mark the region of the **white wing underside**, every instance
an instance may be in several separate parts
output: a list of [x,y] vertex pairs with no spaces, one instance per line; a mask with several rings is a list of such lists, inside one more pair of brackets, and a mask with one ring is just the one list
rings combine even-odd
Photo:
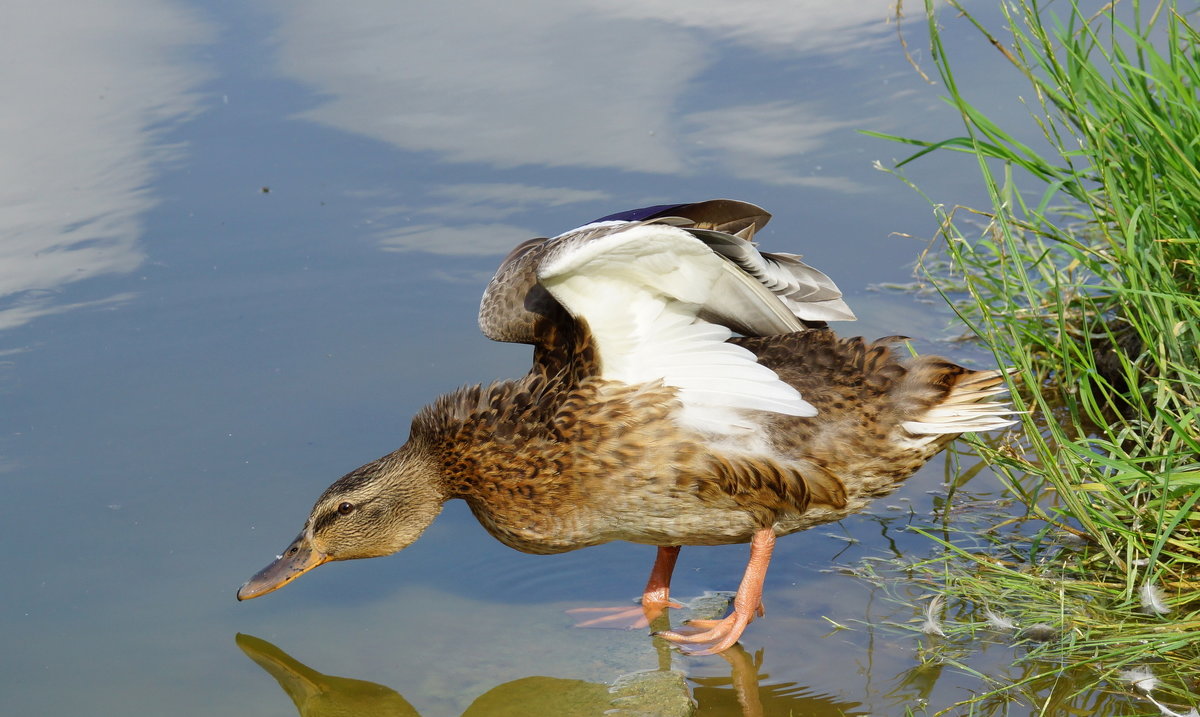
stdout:
[[803,329],[803,325],[768,288],[685,231],[661,224],[640,225],[580,242],[564,241],[559,251],[544,260],[538,272],[539,281],[568,312],[587,323],[598,348],[602,378],[633,384],[659,382],[676,388],[684,409],[681,421],[705,433],[740,435],[758,428],[745,411],[762,411],[801,416],[816,416],[816,409],[743,347],[727,343],[732,329],[699,317],[737,316],[740,324],[757,327],[758,334],[785,333]]

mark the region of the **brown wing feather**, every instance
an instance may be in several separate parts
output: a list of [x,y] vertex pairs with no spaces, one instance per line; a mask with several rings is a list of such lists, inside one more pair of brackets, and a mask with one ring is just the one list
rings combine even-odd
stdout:
[[505,258],[486,289],[481,301],[478,318],[480,329],[490,339],[503,342],[538,344],[537,325],[539,319],[556,318],[565,313],[555,299],[538,283],[536,271],[550,241],[544,238],[534,238],[521,243]]
[[[934,356],[902,360],[892,348],[899,336],[868,343],[860,338],[840,338],[828,331],[811,330],[782,336],[733,339],[758,355],[760,362],[776,371],[782,379],[799,390],[818,410],[816,417],[775,416],[767,423],[771,442],[783,461],[807,484],[808,501],[795,503],[797,509],[820,503],[836,508],[844,504],[847,486],[857,495],[873,495],[890,491],[957,436],[957,432],[915,436],[901,424],[920,419],[935,408],[946,403],[978,401],[996,393],[994,386],[1002,380],[996,371],[974,371]],[[748,483],[728,480],[730,486],[742,490]]]

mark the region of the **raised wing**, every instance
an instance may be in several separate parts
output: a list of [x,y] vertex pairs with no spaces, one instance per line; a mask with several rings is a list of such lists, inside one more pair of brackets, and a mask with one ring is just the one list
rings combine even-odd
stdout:
[[834,283],[822,273],[800,261],[796,255],[760,253],[752,242],[755,233],[769,221],[770,213],[749,203],[721,199],[689,204],[660,205],[609,215],[581,228],[550,239],[533,239],[521,244],[506,257],[484,293],[479,312],[479,324],[484,334],[493,340],[538,344],[536,324],[540,317],[551,317],[562,309],[538,282],[537,274],[546,255],[562,242],[602,236],[612,227],[657,224],[675,226],[690,233],[730,263],[729,273],[718,278],[719,285],[711,292],[723,300],[701,307],[700,317],[748,336],[788,333],[806,327],[823,327],[829,320],[851,320],[855,318]]
[[536,272],[537,280],[552,298],[591,332],[597,350],[601,377],[632,384],[660,382],[677,388],[684,407],[683,421],[703,431],[721,434],[741,434],[754,428],[741,412],[755,410],[802,416],[816,415],[816,410],[771,370],[759,364],[752,352],[726,341],[733,335],[730,327],[704,319],[705,315],[717,316],[755,314],[744,323],[779,333],[803,329],[803,325],[760,281],[720,255],[691,232],[667,224],[618,221],[596,223],[556,238],[545,250]]

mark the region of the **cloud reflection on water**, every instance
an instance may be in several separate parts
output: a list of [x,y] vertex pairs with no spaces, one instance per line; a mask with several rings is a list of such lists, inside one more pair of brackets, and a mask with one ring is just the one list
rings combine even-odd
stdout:
[[[724,65],[716,44],[750,47],[748,55],[781,54],[800,60],[817,52],[840,57],[889,37],[890,2],[832,4],[822,2],[729,4],[722,2],[598,2],[566,4],[535,0],[508,3],[502,13],[489,4],[403,5],[373,0],[346,6],[303,0],[280,7],[278,67],[283,76],[302,81],[324,99],[298,116],[319,124],[375,139],[410,152],[432,152],[447,162],[486,164],[501,170],[524,166],[633,172],[684,177],[715,174],[779,185],[800,185],[850,193],[861,189],[848,177],[799,174],[797,158],[822,148],[836,131],[862,124],[861,118],[836,117],[818,103],[787,98],[754,99],[745,92],[757,84],[751,70]],[[431,203],[445,210],[439,218],[382,232],[381,244],[385,249],[446,254],[499,254],[535,233],[516,223],[496,222],[497,216],[513,213],[500,202],[487,203],[495,213],[485,219],[456,213],[458,208],[430,196]],[[488,186],[470,182],[462,191],[486,190]]]
[[[501,255],[536,233],[521,226],[495,221],[523,211],[530,211],[579,203],[602,201],[609,198],[609,194],[602,191],[544,187],[512,183],[465,183],[456,185],[438,185],[426,190],[427,203],[423,206],[400,206],[381,210],[380,214],[396,213],[430,218],[430,222],[421,222],[383,231],[376,236],[382,249],[392,251],[422,251],[430,253],[457,255]],[[464,223],[449,227],[432,222],[443,217],[453,217]]]
[[674,0],[593,0],[593,4],[603,7],[605,13],[634,20],[656,20],[683,27],[699,29],[748,45],[792,53],[828,52],[842,53],[865,48],[886,39],[895,29],[889,22],[894,14],[895,3],[884,4],[871,2],[833,3],[823,0],[793,0],[785,4],[774,0],[743,0],[735,4],[722,0],[694,0],[685,4]]
[[703,45],[685,30],[611,18],[584,5],[540,0],[507,3],[501,13],[489,2],[398,4],[378,0],[342,5],[303,0],[280,9],[280,71],[310,85],[329,98],[301,116],[340,129],[374,138],[407,150],[437,152],[449,161],[482,162],[502,167],[528,165],[613,168],[630,171],[673,173],[686,168],[677,150],[657,132],[669,131],[672,106],[685,83],[707,63]]
[[[798,133],[803,132],[806,147],[819,141],[820,128],[841,125],[807,104],[740,105],[696,82],[716,58],[709,45],[725,37],[795,54],[852,50],[879,38],[889,12],[887,3],[758,3],[753,11],[726,3],[566,4],[537,0],[509,3],[503,13],[489,11],[495,6],[397,5],[377,0],[341,7],[307,0],[280,14],[280,71],[316,88],[329,99],[302,114],[305,118],[412,150],[441,152],[450,161],[481,162],[503,167],[530,165],[604,168],[666,174],[699,171],[688,162],[693,143],[712,136],[713,112],[740,114],[741,127],[758,135],[786,137],[784,154],[795,153]],[[716,145],[711,162],[720,165],[737,160],[743,147]]]
[[210,28],[184,6],[160,0],[114,0],[100,4],[72,5],[68,12],[55,3],[20,3],[9,8],[0,30],[0,63],[11,70],[0,74],[0,157],[0,238],[0,329],[14,328],[40,316],[82,307],[123,302],[129,293],[64,304],[57,295],[68,284],[104,275],[132,272],[146,259],[138,242],[143,230],[142,215],[157,202],[150,188],[160,166],[178,157],[183,148],[164,139],[166,127],[199,111],[196,88],[208,75],[198,64],[183,57],[187,48],[210,40]]

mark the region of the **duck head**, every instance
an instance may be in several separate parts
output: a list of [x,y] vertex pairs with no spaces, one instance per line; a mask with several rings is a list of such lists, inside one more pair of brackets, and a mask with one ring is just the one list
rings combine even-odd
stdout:
[[236,593],[239,600],[252,599],[276,590],[303,574],[327,562],[390,555],[412,544],[432,522],[439,512],[445,499],[435,474],[410,445],[363,466],[335,481],[316,501],[300,534],[276,559],[249,579]]

